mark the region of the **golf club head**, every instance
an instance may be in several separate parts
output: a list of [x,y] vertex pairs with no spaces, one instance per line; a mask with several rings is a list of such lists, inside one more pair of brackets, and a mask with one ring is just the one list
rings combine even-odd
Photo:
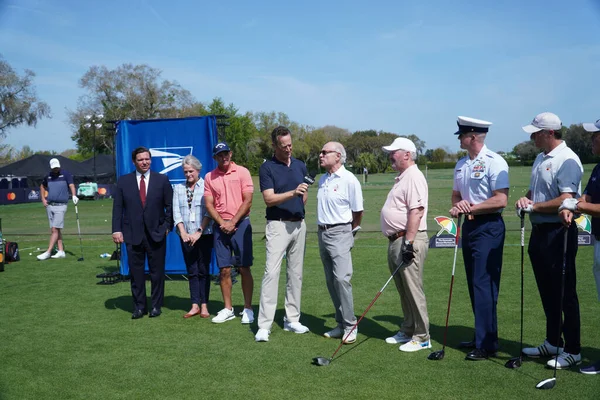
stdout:
[[84,261],[84,259],[82,256],[80,259],[79,257],[77,261],[82,262],[80,261]]
[[522,364],[522,361],[520,357],[516,357],[509,360],[505,363],[505,367],[508,368],[513,369],[520,368]]
[[331,360],[327,358],[323,357],[316,357],[314,358],[313,359],[313,364],[319,366],[326,366],[330,364]]
[[438,350],[440,351],[436,351],[429,354],[428,359],[431,360],[441,360],[444,358],[445,354],[444,350]]
[[554,387],[556,384],[556,378],[554,377],[539,382],[536,386],[537,389],[546,390],[554,388]]

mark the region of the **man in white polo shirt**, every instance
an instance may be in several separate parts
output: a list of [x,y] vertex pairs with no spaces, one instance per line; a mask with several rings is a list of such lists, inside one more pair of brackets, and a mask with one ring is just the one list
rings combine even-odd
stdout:
[[393,186],[381,211],[381,228],[384,235],[389,239],[388,254],[388,266],[392,273],[403,263],[403,268],[393,277],[400,297],[404,319],[397,334],[386,339],[387,344],[400,344],[399,350],[406,352],[413,352],[423,349],[431,348],[429,337],[429,323],[426,300],[423,287],[423,268],[428,249],[427,223],[428,197],[428,186],[424,176],[415,163],[417,157],[415,144],[407,138],[399,137],[389,146],[382,146],[383,151],[388,153],[392,168],[398,172]]
[[351,280],[353,272],[351,254],[350,252],[354,244],[354,234],[360,227],[363,211],[363,200],[361,186],[354,174],[344,168],[346,153],[343,146],[337,142],[328,142],[323,147],[319,157],[320,165],[328,172],[321,177],[318,188],[317,201],[318,238],[321,258],[323,262],[327,287],[334,305],[337,327],[323,335],[329,338],[344,338],[344,343],[352,343],[356,341],[357,329],[351,330],[357,321],[354,311]]
[[[545,112],[536,116],[530,125],[522,128],[542,151],[534,161],[529,189],[525,197],[520,198],[516,204],[517,210],[529,213],[532,229],[528,251],[546,318],[546,337],[544,343],[537,347],[522,349],[525,355],[533,358],[552,357],[546,364],[550,367],[560,369],[567,368],[581,363],[580,324],[580,313],[576,287],[576,267],[575,262],[578,243],[577,224],[571,224],[568,228],[564,228],[559,217],[558,210],[564,199],[580,197],[580,186],[583,170],[579,157],[562,141],[562,123],[554,113]],[[567,252],[563,255],[565,235],[567,240]],[[563,257],[567,258],[563,279]],[[561,287],[564,278],[564,296],[561,296]],[[562,299],[562,316],[560,313]]]

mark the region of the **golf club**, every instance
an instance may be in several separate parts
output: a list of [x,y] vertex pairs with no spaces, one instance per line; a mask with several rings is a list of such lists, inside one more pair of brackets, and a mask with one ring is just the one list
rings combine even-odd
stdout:
[[459,214],[457,222],[457,233],[455,238],[454,255],[449,295],[445,328],[443,346],[442,350],[435,351],[430,353],[428,357],[429,360],[442,360],[445,355],[445,349],[447,342],[447,336],[449,320],[450,309],[455,272],[457,256],[458,245],[460,234],[462,214]]
[[[558,329],[558,340],[560,341],[562,326],[562,318],[563,308],[564,294],[565,278],[567,258],[568,232],[569,228],[565,228],[564,237],[563,260],[561,280],[561,293],[559,310]],[[554,364],[554,370],[553,377],[539,382],[536,386],[537,389],[545,390],[554,388],[556,384],[556,377],[558,361],[558,357],[560,352],[560,343],[557,344],[556,358]]]
[[84,261],[83,250],[81,233],[80,226],[80,222],[78,212],[78,208],[76,204],[75,206],[76,218],[78,231],[79,241],[80,241],[81,257],[76,261]]
[[512,358],[505,363],[505,367],[514,369],[521,367],[522,363],[523,336],[524,314],[524,259],[525,225],[525,213],[521,211],[520,216],[521,247],[521,299],[520,322],[520,348],[518,357]]
[[343,346],[344,342],[352,333],[357,327],[370,309],[399,270],[405,265],[403,261],[395,270],[365,310],[357,322],[348,333],[344,336],[339,345],[335,351],[330,358],[322,357],[317,357],[313,358],[313,364],[319,366],[326,366],[330,364],[330,363],[341,348]]

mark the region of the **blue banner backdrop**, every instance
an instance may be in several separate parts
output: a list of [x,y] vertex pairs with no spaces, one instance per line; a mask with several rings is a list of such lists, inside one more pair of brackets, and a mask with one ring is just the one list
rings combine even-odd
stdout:
[[[133,172],[135,168],[131,159],[131,154],[136,147],[144,146],[150,149],[152,158],[151,170],[168,175],[171,185],[186,182],[180,165],[185,155],[192,154],[199,159],[202,164],[201,177],[216,167],[216,163],[212,157],[212,149],[217,142],[216,118],[212,116],[205,117],[194,117],[175,119],[121,121],[117,124],[116,143],[116,161],[117,177]],[[173,231],[167,236],[167,251],[165,269],[166,274],[185,274],[186,270],[180,243],[179,236]],[[126,251],[126,246],[122,244],[121,275],[129,275],[128,261]]]

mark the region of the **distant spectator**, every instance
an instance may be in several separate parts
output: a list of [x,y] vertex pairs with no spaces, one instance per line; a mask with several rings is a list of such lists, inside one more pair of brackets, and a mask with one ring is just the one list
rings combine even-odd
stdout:
[[[72,197],[73,204],[77,205],[78,201],[72,175],[67,171],[61,169],[59,160],[53,157],[49,162],[51,170],[45,178],[40,186],[40,192],[43,204],[46,209],[50,225],[51,232],[48,249],[43,253],[37,256],[37,260],[45,260],[49,258],[57,259],[66,257],[62,235],[62,230],[64,227],[64,218],[66,213],[70,189]],[[55,255],[50,255],[56,243],[58,250]],[[43,194],[47,191],[47,197]]]

